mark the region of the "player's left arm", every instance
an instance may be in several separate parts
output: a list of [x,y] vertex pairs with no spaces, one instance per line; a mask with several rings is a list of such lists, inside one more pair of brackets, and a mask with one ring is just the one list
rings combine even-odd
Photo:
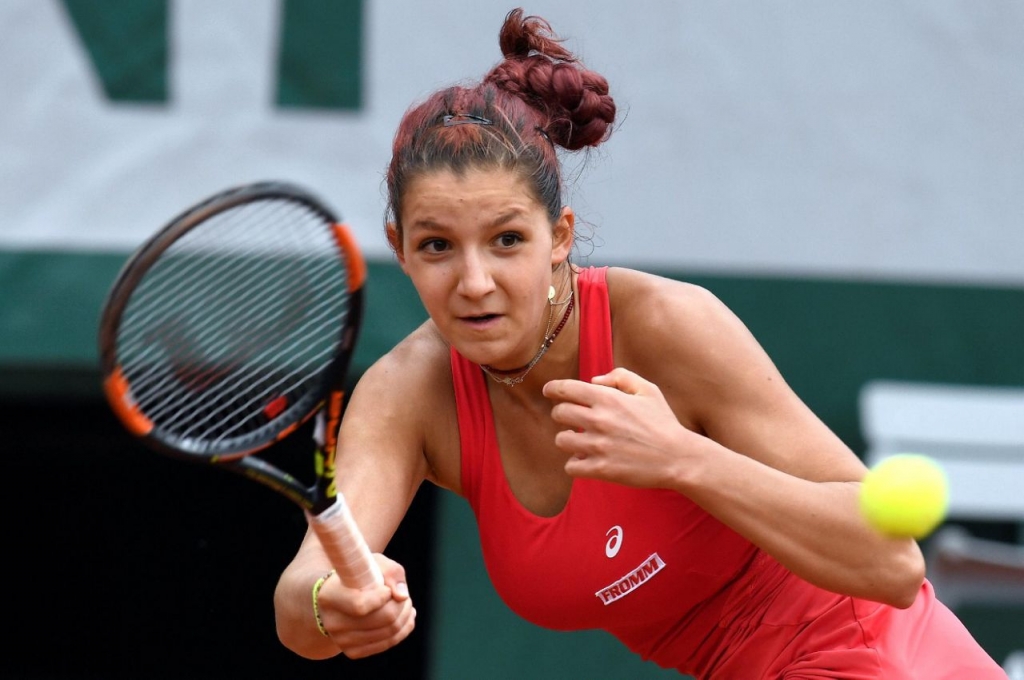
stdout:
[[563,380],[549,385],[548,394],[558,402],[552,415],[574,429],[559,434],[559,445],[573,455],[566,468],[571,474],[606,478],[623,483],[676,489],[807,580],[829,590],[903,606],[912,604],[924,575],[924,560],[914,540],[888,538],[871,529],[858,511],[858,488],[866,470],[860,460],[798,397],[745,325],[712,293],[700,287],[624,270],[612,270],[610,277],[616,360],[621,367],[591,385]]

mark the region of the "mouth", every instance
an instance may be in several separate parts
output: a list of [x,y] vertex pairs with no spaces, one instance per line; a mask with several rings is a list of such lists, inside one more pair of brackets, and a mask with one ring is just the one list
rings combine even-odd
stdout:
[[458,317],[462,322],[477,328],[488,326],[502,317],[498,314],[477,314]]

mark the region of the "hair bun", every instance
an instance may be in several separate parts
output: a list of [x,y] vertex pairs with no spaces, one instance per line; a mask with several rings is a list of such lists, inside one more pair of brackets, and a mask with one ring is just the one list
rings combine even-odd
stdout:
[[547,21],[537,16],[525,16],[521,8],[509,12],[499,34],[499,43],[505,59],[492,70],[485,80],[518,97],[543,114],[544,122],[543,128],[553,143],[570,150],[599,145],[610,135],[616,112],[614,100],[610,95],[607,81],[601,74],[587,69],[562,43],[562,39],[555,35]]

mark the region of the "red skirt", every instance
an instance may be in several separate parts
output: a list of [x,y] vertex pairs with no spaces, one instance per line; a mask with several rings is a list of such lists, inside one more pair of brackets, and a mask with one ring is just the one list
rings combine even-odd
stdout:
[[905,610],[878,603],[829,593],[787,573],[781,580],[771,579],[770,591],[753,610],[738,606],[735,617],[722,621],[721,652],[700,676],[712,680],[926,680],[1006,680],[1007,674],[982,648],[951,610],[937,600],[931,584],[925,581],[913,605]]

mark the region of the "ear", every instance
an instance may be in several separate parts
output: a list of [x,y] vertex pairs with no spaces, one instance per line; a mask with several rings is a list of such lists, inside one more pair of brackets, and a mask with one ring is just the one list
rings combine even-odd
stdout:
[[396,224],[392,222],[388,222],[386,226],[386,235],[390,246],[395,253],[401,267],[405,272],[405,260],[402,239],[400,235]]
[[575,217],[572,208],[564,206],[559,217],[554,224],[551,260],[552,268],[567,260],[574,242],[574,233]]

